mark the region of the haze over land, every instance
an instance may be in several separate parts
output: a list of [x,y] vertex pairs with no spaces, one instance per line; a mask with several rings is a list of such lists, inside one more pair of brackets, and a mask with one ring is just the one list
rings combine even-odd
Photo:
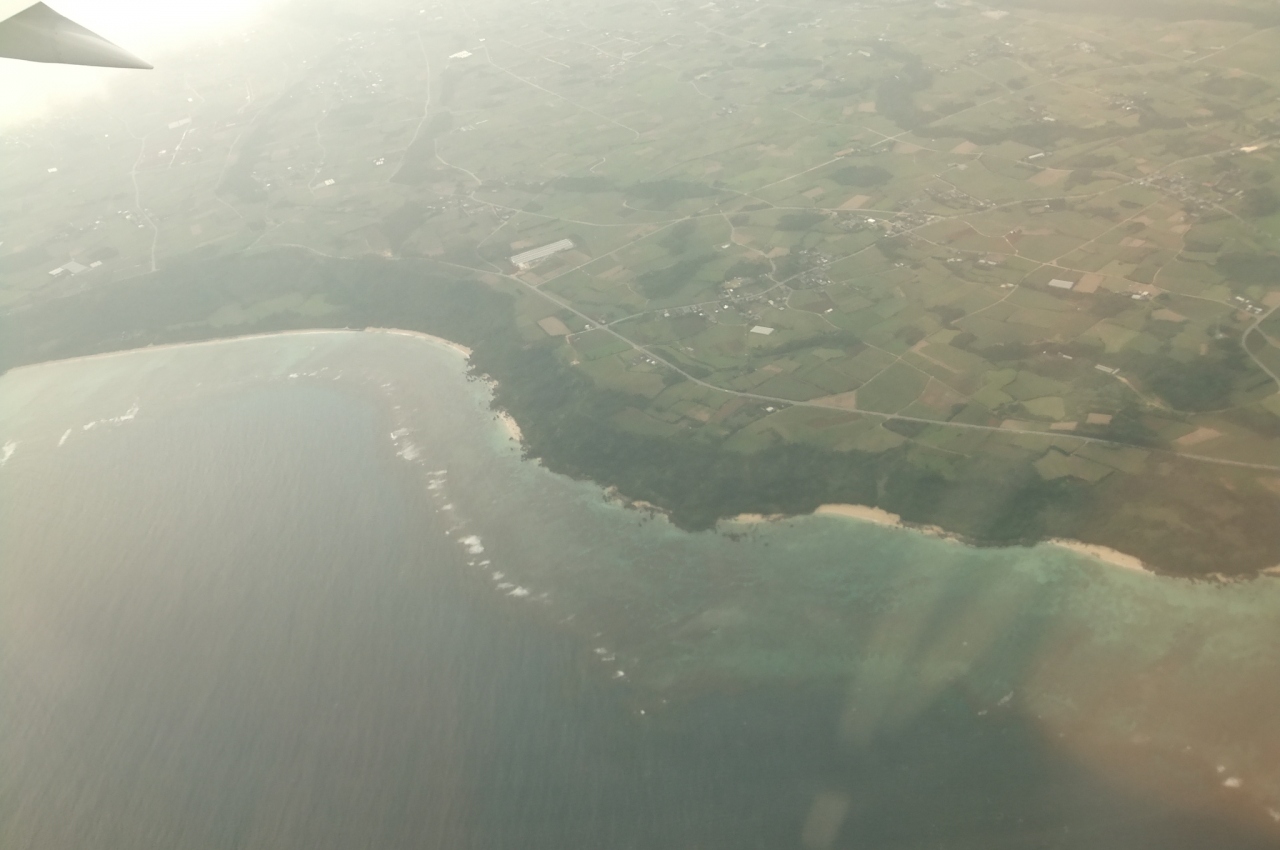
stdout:
[[23,79],[110,81],[0,132],[0,766],[0,846],[175,848],[774,848],[1274,848],[1280,829],[1280,730],[1276,726],[1280,522],[1280,11],[1272,0],[907,0],[903,2],[287,2],[210,7],[212,30],[147,19],[140,3],[113,29],[70,1],[61,9],[158,65],[146,74],[28,68]]
[[[675,521],[696,528],[742,512],[798,513],[832,502],[873,505],[987,544],[1065,537],[1113,547],[1169,572],[1249,574],[1280,563],[1280,361],[1277,160],[1276,21],[1270,4],[1153,2],[1138,4],[973,3],[616,5],[573,3],[284,5],[237,42],[199,47],[152,74],[122,77],[111,98],[6,136],[3,267],[8,363],[155,341],[309,325],[403,324],[468,343],[546,463],[672,510]],[[510,256],[567,238],[573,246],[518,270]]]

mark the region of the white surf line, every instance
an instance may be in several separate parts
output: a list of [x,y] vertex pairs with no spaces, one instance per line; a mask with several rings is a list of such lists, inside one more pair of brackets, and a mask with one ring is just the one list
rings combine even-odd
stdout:
[[[1020,431],[993,426],[937,420],[869,410],[852,410],[843,412],[877,419],[915,422],[928,425],[1010,435],[1029,435],[1126,448],[1137,448],[1167,457],[1178,458],[1219,465],[1270,472],[1280,472],[1280,465],[1240,461],[1073,434],[1068,432]],[[830,405],[782,398],[724,388],[693,377],[664,356],[602,324],[559,298],[512,275],[495,273],[455,263],[427,258],[428,262],[501,277],[569,311],[628,345],[632,349],[650,356],[668,368],[697,385],[729,395],[792,406],[816,408],[827,410],[844,410]],[[347,329],[328,329],[318,328],[253,334],[181,343],[154,345],[14,367],[10,372],[56,363],[67,363],[192,346],[211,346],[281,336],[347,334],[370,332],[412,336],[446,345],[457,350],[465,348],[447,340],[418,332],[387,328]]]

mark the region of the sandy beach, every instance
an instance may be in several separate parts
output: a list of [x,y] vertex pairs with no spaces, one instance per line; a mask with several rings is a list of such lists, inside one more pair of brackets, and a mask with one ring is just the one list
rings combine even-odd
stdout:
[[1104,546],[1084,543],[1079,541],[1055,538],[1044,542],[1080,554],[1088,556],[1113,566],[1154,576],[1154,572],[1146,567],[1141,560],[1134,556]]
[[86,362],[126,356],[143,352],[151,352],[190,347],[223,345],[249,340],[271,338],[281,336],[301,336],[359,332],[346,329],[309,329],[251,334],[213,339],[143,346],[88,355],[84,355],[17,366],[8,371],[14,372],[56,363]]
[[818,507],[814,512],[814,516],[837,516],[867,522],[886,527],[899,528],[907,527],[902,521],[900,516],[879,508],[849,504],[825,504]]
[[288,336],[301,336],[355,333],[381,333],[413,337],[449,348],[468,359],[473,351],[467,347],[443,338],[419,332],[397,329],[371,327],[360,330],[340,328],[330,329],[309,329],[250,334],[206,340],[151,345],[43,362],[13,367],[13,372],[53,363],[68,363],[106,359],[144,352],[151,352],[190,347],[223,345],[252,340]]
[[392,328],[382,328],[370,327],[363,330],[369,333],[379,333],[418,338],[448,347],[461,354],[466,358],[470,358],[473,353],[471,349],[458,343],[439,337],[424,333]]
[[[961,542],[957,537],[936,526],[917,527],[905,524],[898,515],[878,508],[846,504],[826,504],[815,510],[813,515],[838,516],[868,522],[881,526],[900,529],[909,528],[928,535]],[[1109,565],[1148,575],[1156,575],[1139,558],[1104,546],[1066,539],[1054,538],[1043,542],[1095,559]]]
[[164,343],[159,346],[143,346],[136,348],[123,348],[118,351],[105,351],[97,355],[84,355],[77,357],[65,357],[61,360],[49,360],[14,367],[8,371],[17,371],[59,362],[59,364],[72,364],[83,361],[100,360],[110,357],[123,357],[145,351],[167,351],[171,348],[185,348],[193,346],[227,346],[227,344],[271,337],[311,337],[315,335],[368,333],[385,334],[395,334],[399,337],[414,337],[452,349],[464,357],[471,357],[471,349],[443,338],[410,330],[400,330],[396,328],[366,328],[362,330],[353,330],[346,328],[317,328],[309,330],[283,330],[262,334],[243,334],[238,337],[222,337],[218,339],[197,339],[191,342],[174,342]]
[[518,443],[523,442],[523,434],[517,422],[505,411],[498,412],[499,419],[512,439]]
[[746,513],[735,516],[727,521],[742,524],[755,524],[779,521],[786,518],[786,515],[780,514],[772,514],[768,515],[753,513]]

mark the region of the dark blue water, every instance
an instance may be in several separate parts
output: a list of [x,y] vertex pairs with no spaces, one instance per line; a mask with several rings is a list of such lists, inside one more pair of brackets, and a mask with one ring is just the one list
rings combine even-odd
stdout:
[[[127,423],[78,430],[60,448],[27,440],[0,474],[0,848],[473,848],[477,850],[639,848],[1247,848],[1276,846],[1221,807],[1196,809],[1165,793],[1144,795],[1068,756],[1034,719],[1016,710],[976,711],[975,695],[959,685],[943,687],[922,708],[851,745],[848,682],[818,676],[766,684],[725,679],[659,694],[613,676],[580,630],[531,603],[499,593],[458,542],[458,519],[424,488],[421,469],[398,458],[386,435],[398,423],[371,395],[317,380],[226,385],[161,402]],[[437,439],[420,448],[435,457],[448,456],[451,446]],[[618,521],[618,535],[635,533],[629,516]]]

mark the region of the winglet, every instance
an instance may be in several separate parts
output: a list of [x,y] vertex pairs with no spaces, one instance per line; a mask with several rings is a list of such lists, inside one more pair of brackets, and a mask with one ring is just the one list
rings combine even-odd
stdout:
[[0,56],[28,61],[151,70],[152,66],[98,35],[59,14],[40,1],[0,22]]

